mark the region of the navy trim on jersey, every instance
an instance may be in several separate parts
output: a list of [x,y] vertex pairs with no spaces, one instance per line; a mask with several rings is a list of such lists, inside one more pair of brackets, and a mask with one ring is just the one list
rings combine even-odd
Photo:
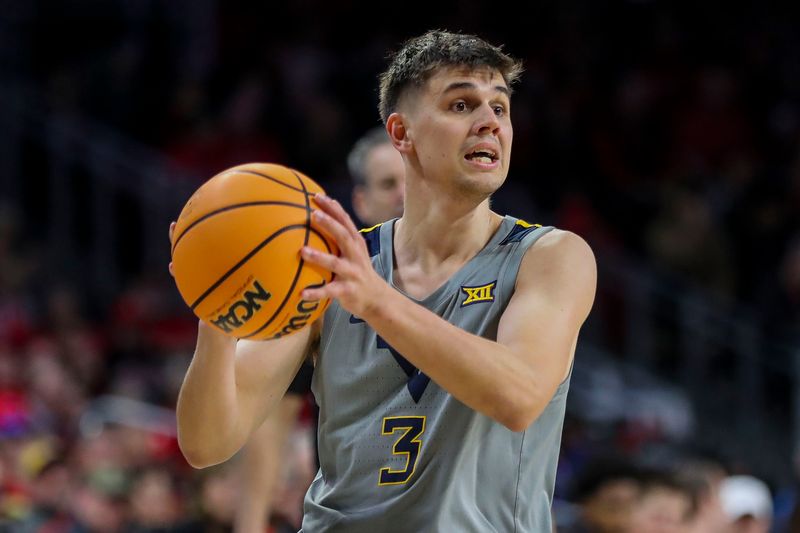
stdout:
[[411,396],[415,403],[418,403],[430,381],[429,377],[422,373],[411,363],[392,347],[380,336],[376,334],[377,346],[380,349],[387,349],[404,372],[408,377],[407,387]]
[[429,377],[418,370],[415,373],[407,382],[407,387],[415,403],[419,403],[420,400],[430,381]]
[[362,229],[362,234],[367,246],[370,257],[374,257],[380,253],[380,231],[376,231],[380,226],[380,225],[368,231],[363,231]]
[[[376,344],[378,349],[387,349],[408,378],[407,387],[413,400],[418,403],[431,379],[421,372],[411,363],[400,354],[380,336],[376,334]],[[365,321],[351,314],[349,318],[349,323],[354,324],[365,323]]]
[[541,227],[537,225],[526,227],[517,223],[505,238],[500,243],[500,245],[505,245],[513,242],[517,242],[521,241],[524,237],[533,231]]
[[410,378],[416,370],[416,367],[407,360],[401,355],[382,338],[378,334],[377,339],[377,349],[386,349],[390,352],[404,372]]

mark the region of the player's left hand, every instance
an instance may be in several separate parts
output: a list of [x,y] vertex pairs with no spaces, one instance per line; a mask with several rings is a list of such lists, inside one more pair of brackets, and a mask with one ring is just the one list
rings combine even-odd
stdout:
[[303,259],[335,274],[334,280],[323,287],[303,290],[302,297],[311,301],[326,298],[336,298],[347,311],[366,320],[379,305],[388,286],[384,280],[375,272],[364,240],[350,217],[339,202],[326,196],[318,194],[315,199],[319,209],[313,210],[312,217],[314,224],[334,238],[340,250],[340,256],[328,254],[307,246],[302,248],[301,255]]

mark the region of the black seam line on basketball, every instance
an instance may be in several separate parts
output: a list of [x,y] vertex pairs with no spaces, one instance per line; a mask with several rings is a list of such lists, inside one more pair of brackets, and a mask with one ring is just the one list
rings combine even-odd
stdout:
[[[301,273],[304,266],[304,260],[301,258],[297,268],[291,285],[280,304],[270,318],[256,330],[245,336],[241,337],[245,339],[249,338],[261,332],[273,322],[277,316],[283,309],[289,298],[293,293]],[[306,222],[304,226],[305,232],[304,242],[303,247],[308,245],[310,222],[310,202],[306,193]],[[304,182],[294,171],[293,173],[300,183],[303,192],[307,191]]]
[[198,298],[190,307],[193,310],[211,293],[238,269],[270,242],[275,238],[289,230],[303,228],[303,225],[295,224],[296,225],[285,226],[268,237],[247,254],[247,255],[238,262],[221,277],[202,294]]
[[[304,240],[304,247],[308,246],[309,240],[309,235],[311,227],[311,211],[310,202],[306,187],[304,182],[300,176],[294,171],[292,171],[299,183],[305,195],[304,194],[307,215],[306,220],[306,224]],[[299,270],[298,275],[302,270],[304,263],[301,258],[301,263],[299,266]]]
[[307,195],[309,194],[305,188],[298,188],[284,182],[278,179],[263,173],[254,170],[244,169],[233,169],[226,172],[221,173],[223,174],[234,173],[241,173],[253,175],[267,179],[297,192],[303,192]]
[[291,207],[295,207],[303,209],[307,209],[305,205],[295,203],[278,201],[259,201],[255,202],[249,202],[237,204],[233,204],[210,212],[193,222],[186,228],[182,231],[175,241],[172,247],[171,252],[173,255],[178,243],[188,232],[191,229],[201,222],[218,214],[232,210],[247,207],[256,206],[275,205]]
[[[299,274],[298,273],[290,289],[287,293],[280,305],[271,317],[260,327],[246,336],[240,337],[242,339],[247,339],[261,332],[265,328],[271,324],[283,308],[286,302],[293,291]],[[332,251],[324,236],[320,232],[313,228],[310,228],[310,231],[319,237],[323,242],[328,253]],[[299,273],[304,265],[303,261],[301,258],[301,263]],[[334,278],[335,274],[331,273],[331,282]],[[296,224],[295,229],[302,227],[302,226]]]
[[332,252],[331,248],[327,241],[327,240],[323,234],[314,228],[312,228],[314,227],[310,228],[310,232],[318,236],[322,241],[326,249],[329,254]]
[[306,228],[304,240],[304,246],[308,246],[309,237],[309,233],[311,226],[311,214],[310,201],[308,195],[307,189],[301,177],[294,171],[291,172],[295,175],[302,189],[305,194],[305,200],[307,216],[306,221]]

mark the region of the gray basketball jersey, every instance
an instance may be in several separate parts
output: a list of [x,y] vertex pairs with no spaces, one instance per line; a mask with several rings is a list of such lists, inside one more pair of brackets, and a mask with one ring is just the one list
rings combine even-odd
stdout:
[[[318,437],[321,468],[305,496],[303,533],[333,532],[364,533],[404,532],[547,533],[551,532],[551,506],[569,379],[560,385],[544,412],[524,432],[515,432],[460,402],[418,370],[375,333],[368,324],[333,302],[326,312],[319,355],[311,387],[320,407]],[[525,251],[552,228],[541,228],[507,216],[489,243],[441,287],[418,303],[462,329],[496,341],[499,320],[513,293],[518,269]],[[392,284],[394,220],[364,232],[375,270]]]

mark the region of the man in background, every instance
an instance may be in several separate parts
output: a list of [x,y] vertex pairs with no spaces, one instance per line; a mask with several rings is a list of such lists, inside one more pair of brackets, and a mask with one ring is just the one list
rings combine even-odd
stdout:
[[368,132],[356,142],[347,159],[348,170],[354,182],[352,194],[352,204],[355,214],[365,227],[370,227],[390,219],[401,216],[403,211],[405,172],[401,156],[390,142],[388,135],[383,127],[376,127]]

